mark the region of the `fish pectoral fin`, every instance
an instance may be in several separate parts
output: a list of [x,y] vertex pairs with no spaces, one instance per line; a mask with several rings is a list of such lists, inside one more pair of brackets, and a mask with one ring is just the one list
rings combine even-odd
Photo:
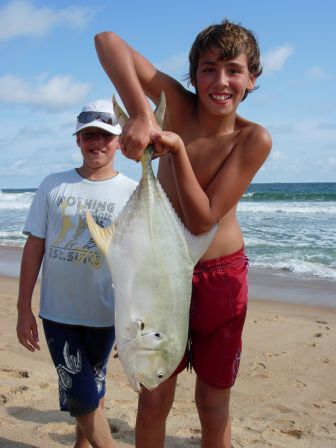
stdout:
[[97,246],[105,256],[107,255],[109,246],[112,240],[115,228],[113,223],[108,227],[103,228],[98,225],[94,220],[91,215],[89,211],[86,211],[87,224],[92,237],[95,242]]

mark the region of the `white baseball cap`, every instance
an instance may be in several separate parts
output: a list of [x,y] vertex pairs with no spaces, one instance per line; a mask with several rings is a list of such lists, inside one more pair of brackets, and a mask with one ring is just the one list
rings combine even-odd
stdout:
[[83,107],[81,113],[77,116],[76,130],[73,135],[75,135],[82,130],[89,127],[93,127],[102,129],[114,135],[121,135],[122,129],[115,115],[112,103],[104,100],[97,100],[86,104]]

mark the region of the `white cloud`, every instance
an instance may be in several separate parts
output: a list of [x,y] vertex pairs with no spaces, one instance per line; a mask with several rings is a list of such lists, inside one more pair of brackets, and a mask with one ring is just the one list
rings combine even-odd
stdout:
[[6,75],[0,78],[0,101],[4,102],[20,104],[27,104],[40,107],[51,110],[59,110],[82,101],[87,94],[90,88],[90,84],[75,82],[70,76],[64,75],[56,75],[43,83],[38,81],[30,84],[21,78],[10,75]]
[[3,6],[0,10],[0,40],[7,40],[24,36],[44,36],[54,27],[58,25],[64,25],[76,28],[85,26],[92,16],[92,11],[84,7],[74,7],[70,6],[66,8],[57,10],[53,10],[47,7],[38,7],[34,6],[33,2],[28,0],[15,0]]
[[262,59],[264,74],[270,74],[275,72],[281,70],[284,65],[289,57],[294,53],[294,47],[291,45],[285,45],[271,50],[264,55]]
[[296,131],[296,127],[295,123],[273,123],[268,126],[268,128],[271,133],[286,134],[288,135]]
[[278,150],[273,150],[270,155],[270,159],[276,161],[280,161],[286,159],[284,156],[283,152],[281,152]]
[[183,71],[187,72],[188,70],[188,54],[187,52],[183,52],[178,54],[172,55],[168,58],[167,59],[162,61],[155,64],[159,70],[169,73],[177,73]]
[[310,79],[319,80],[325,80],[330,79],[332,78],[331,74],[327,72],[320,67],[318,66],[317,66],[310,68],[307,72],[307,74]]
[[24,160],[19,160],[15,162],[14,163],[13,168],[18,168],[25,167],[26,165],[26,161]]

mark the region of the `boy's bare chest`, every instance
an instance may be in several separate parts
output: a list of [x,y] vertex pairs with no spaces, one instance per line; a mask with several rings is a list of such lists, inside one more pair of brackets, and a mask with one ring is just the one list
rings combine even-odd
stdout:
[[234,147],[235,139],[231,138],[222,138],[220,139],[215,139],[212,141],[201,139],[196,140],[186,145],[188,156],[194,172],[199,182],[203,188],[207,186],[215,176],[218,171],[226,164]]

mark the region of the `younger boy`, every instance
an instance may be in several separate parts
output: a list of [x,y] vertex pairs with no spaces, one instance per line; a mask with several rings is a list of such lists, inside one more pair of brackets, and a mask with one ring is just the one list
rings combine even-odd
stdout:
[[61,410],[68,410],[76,419],[76,439],[75,448],[87,448],[91,445],[96,448],[115,448],[104,409],[105,381],[107,361],[114,342],[114,294],[110,272],[102,255],[93,242],[86,224],[85,210],[89,210],[102,227],[108,226],[120,212],[136,186],[136,182],[115,171],[113,162],[121,129],[115,117],[112,104],[106,101],[98,100],[84,106],[78,117],[74,135],[83,157],[81,168],[50,175],[43,180],[34,197],[23,232],[28,236],[22,256],[18,305],[17,337],[20,343],[30,351],[39,350],[37,323],[31,308],[32,295],[43,259],[40,312],[50,353],[59,377],[59,396]]
[[[241,347],[241,336],[247,308],[247,259],[244,252],[244,241],[236,216],[237,203],[270,152],[272,139],[264,128],[237,115],[238,104],[254,89],[257,77],[261,74],[259,47],[252,32],[234,23],[225,21],[219,24],[210,26],[199,33],[190,50],[190,80],[197,93],[189,92],[177,81],[159,70],[114,33],[107,32],[96,35],[95,42],[100,62],[117,89],[131,117],[120,139],[122,152],[129,158],[138,159],[149,141],[155,143],[157,155],[161,156],[158,171],[158,178],[179,215],[190,231],[196,234],[208,231],[215,223],[219,223],[218,230],[211,245],[194,271],[190,319],[191,357],[193,367],[197,375],[195,400],[201,423],[203,448],[229,448],[231,444],[229,410],[230,390],[235,381],[239,366]],[[136,431],[136,447],[141,448],[160,448],[164,446],[165,422],[174,399],[176,375],[151,392],[144,390],[139,397]],[[161,91],[165,91],[167,102],[164,132],[158,130],[147,96],[157,105]],[[176,373],[180,372],[187,364],[186,355]]]

